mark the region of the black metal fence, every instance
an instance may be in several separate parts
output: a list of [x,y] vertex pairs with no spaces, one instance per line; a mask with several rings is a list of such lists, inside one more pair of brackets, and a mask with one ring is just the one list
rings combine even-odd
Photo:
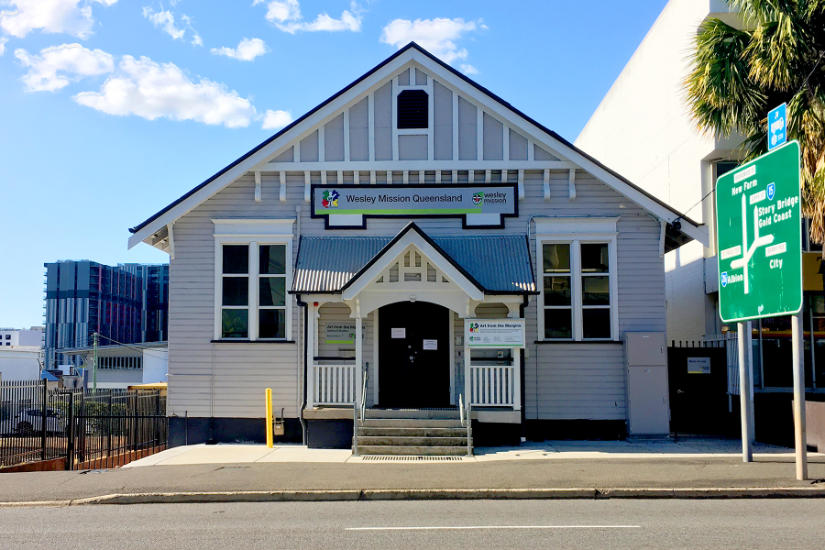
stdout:
[[9,381],[0,383],[0,468],[30,462],[65,459],[65,469],[107,468],[117,466],[164,449],[167,443],[168,427],[165,397],[158,392],[111,390],[85,391],[50,388],[46,381]]

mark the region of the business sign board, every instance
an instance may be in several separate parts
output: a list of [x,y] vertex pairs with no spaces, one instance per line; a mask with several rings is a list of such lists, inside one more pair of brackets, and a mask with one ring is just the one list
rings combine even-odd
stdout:
[[516,183],[482,185],[466,184],[417,185],[312,185],[311,214],[313,218],[324,218],[326,228],[366,228],[366,218],[373,217],[383,218],[400,217],[404,218],[423,217],[461,217],[465,227],[503,227],[504,218],[518,215],[518,197]]
[[800,311],[802,303],[802,267],[800,201],[800,151],[798,143],[794,141],[774,150],[719,177],[716,184],[717,238],[720,316],[724,322],[736,322],[774,316],[794,314]]
[[770,151],[787,142],[787,103],[782,104],[771,110],[768,115],[768,150]]
[[470,348],[523,348],[525,344],[525,324],[524,319],[465,319],[465,341]]
[[355,340],[355,321],[331,321],[326,323],[325,332],[324,344],[354,344]]

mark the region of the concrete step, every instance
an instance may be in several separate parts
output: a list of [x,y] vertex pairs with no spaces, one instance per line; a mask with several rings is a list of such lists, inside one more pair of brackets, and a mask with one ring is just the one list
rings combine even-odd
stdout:
[[369,436],[364,438],[359,438],[359,448],[366,446],[373,447],[383,446],[384,447],[430,447],[461,446],[466,447],[467,443],[467,438],[439,438],[417,437],[379,437]]
[[425,446],[403,445],[398,446],[384,445],[362,445],[358,444],[358,450],[360,455],[404,455],[427,456],[462,456],[467,454],[467,449],[466,445],[458,446]]
[[370,427],[403,428],[408,427],[415,428],[462,428],[459,420],[453,419],[390,418],[366,418],[362,421],[359,420],[358,427]]
[[466,437],[467,431],[465,427],[453,428],[409,427],[358,427],[358,438],[366,436],[404,436],[427,437]]
[[396,419],[459,419],[459,409],[365,409],[365,418]]

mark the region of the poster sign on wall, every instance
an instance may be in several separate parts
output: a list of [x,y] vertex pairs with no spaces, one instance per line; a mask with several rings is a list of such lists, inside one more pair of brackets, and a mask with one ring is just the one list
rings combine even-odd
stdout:
[[326,324],[324,344],[354,344],[355,340],[355,325],[354,321],[331,321]]
[[455,184],[419,185],[312,185],[311,214],[313,218],[324,218],[326,228],[366,228],[366,218],[373,217],[385,218],[400,217],[406,218],[423,217],[462,217],[465,227],[503,227],[504,217],[518,216],[518,195],[515,183],[484,184]]
[[687,357],[687,370],[688,374],[711,374],[711,357]]
[[465,340],[470,348],[523,348],[525,344],[525,319],[465,319]]

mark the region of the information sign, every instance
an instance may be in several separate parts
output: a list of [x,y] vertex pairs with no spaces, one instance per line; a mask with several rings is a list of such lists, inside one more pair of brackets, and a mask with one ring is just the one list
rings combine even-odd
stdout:
[[782,104],[771,110],[768,115],[768,149],[769,151],[783,144],[787,141],[787,103]]
[[738,322],[773,316],[794,314],[800,311],[802,302],[799,144],[793,141],[718,177],[716,189],[718,269],[720,316],[724,322]]
[[524,319],[465,319],[465,338],[469,348],[523,348],[525,344],[525,328]]
[[355,325],[354,321],[335,321],[326,323],[325,337],[324,344],[354,344],[355,340]]

